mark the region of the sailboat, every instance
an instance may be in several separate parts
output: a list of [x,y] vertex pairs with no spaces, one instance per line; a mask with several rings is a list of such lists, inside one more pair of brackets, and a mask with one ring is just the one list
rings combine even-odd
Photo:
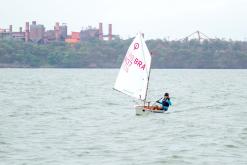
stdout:
[[151,55],[147,47],[142,34],[140,33],[139,32],[130,45],[123,61],[119,72],[113,89],[114,89],[122,93],[142,101],[142,105],[135,105],[136,115],[142,115],[154,112],[162,113],[165,111],[161,110],[153,110],[156,109],[152,106],[150,106],[150,102],[147,101],[147,95],[150,75],[151,67]]

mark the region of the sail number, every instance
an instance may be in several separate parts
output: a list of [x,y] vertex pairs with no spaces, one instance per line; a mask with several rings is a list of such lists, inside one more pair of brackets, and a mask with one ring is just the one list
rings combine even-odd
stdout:
[[143,62],[137,58],[135,58],[134,63],[135,64],[139,67],[139,68],[144,70],[145,68],[145,64],[143,64]]

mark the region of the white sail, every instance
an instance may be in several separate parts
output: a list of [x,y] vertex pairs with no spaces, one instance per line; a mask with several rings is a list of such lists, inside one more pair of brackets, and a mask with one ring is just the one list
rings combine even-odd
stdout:
[[129,48],[121,66],[118,76],[115,83],[114,89],[115,89],[123,93],[138,99],[144,100],[146,99],[146,95],[151,63],[151,56],[149,51],[141,34],[139,33],[135,38]]

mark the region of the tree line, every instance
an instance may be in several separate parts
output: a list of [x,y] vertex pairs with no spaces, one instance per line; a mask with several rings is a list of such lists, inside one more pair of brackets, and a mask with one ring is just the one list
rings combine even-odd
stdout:
[[[38,68],[42,67],[61,68],[118,68],[120,67],[127,50],[132,41],[132,38],[126,40],[118,39],[111,41],[102,41],[95,39],[75,44],[70,44],[63,42],[52,42],[48,44],[43,44],[25,43],[25,42],[12,39],[0,39],[0,67],[30,67]],[[152,54],[152,68],[230,68],[228,69],[237,68],[247,68],[247,42],[243,41],[229,41],[217,39],[200,41],[196,40],[178,41],[171,41],[159,39],[154,40],[147,40],[146,42],[149,49]]]

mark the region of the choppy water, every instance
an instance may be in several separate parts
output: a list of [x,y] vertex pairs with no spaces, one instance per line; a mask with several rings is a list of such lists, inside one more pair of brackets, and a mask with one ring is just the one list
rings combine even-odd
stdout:
[[167,114],[152,114],[148,116],[136,116],[133,107],[135,103],[132,99],[113,90],[112,89],[118,70],[57,69],[0,69],[0,165],[7,165],[111,165],[132,165],[195,164],[211,165],[219,164],[232,165],[247,164],[247,70],[152,70],[150,83],[149,98],[155,100],[161,97],[164,92],[170,92],[174,105]]

